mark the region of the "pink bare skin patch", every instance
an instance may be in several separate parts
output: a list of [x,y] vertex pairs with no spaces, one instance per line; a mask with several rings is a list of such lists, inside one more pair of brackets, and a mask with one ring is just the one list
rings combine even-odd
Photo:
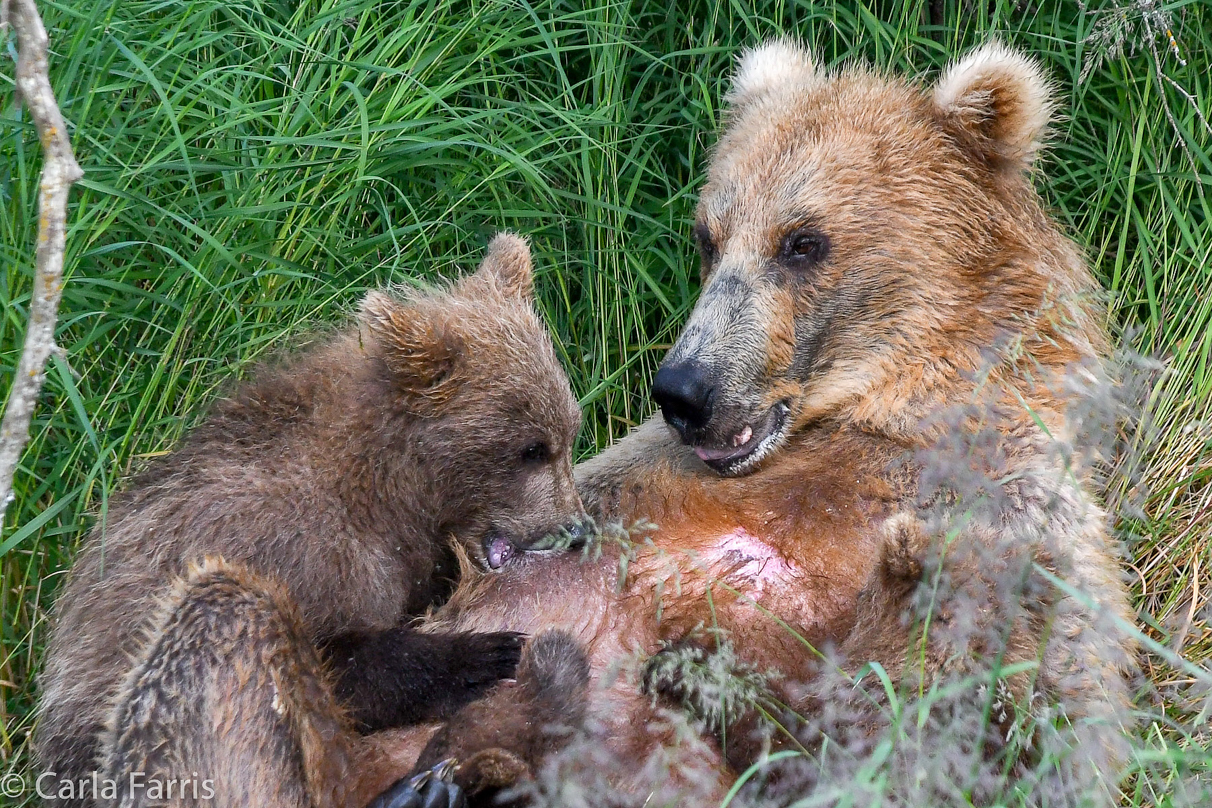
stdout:
[[697,558],[712,576],[734,588],[742,595],[757,601],[770,589],[782,588],[800,577],[799,570],[791,564],[772,546],[760,538],[739,527],[718,537],[711,547],[697,554]]

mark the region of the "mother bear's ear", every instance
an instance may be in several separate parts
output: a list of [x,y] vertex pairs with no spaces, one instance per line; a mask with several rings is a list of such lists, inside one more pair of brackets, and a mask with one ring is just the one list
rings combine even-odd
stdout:
[[1039,62],[996,41],[992,41],[973,51],[946,70],[933,90],[932,101],[935,115],[943,126],[954,134],[963,146],[973,151],[982,160],[1006,169],[1024,171],[1030,167],[1037,153],[1054,108],[1051,90]]
[[731,88],[726,97],[727,102],[734,108],[741,107],[769,93],[786,87],[812,82],[816,76],[816,67],[809,51],[793,39],[784,37],[770,40],[756,47],[745,49],[740,55]]

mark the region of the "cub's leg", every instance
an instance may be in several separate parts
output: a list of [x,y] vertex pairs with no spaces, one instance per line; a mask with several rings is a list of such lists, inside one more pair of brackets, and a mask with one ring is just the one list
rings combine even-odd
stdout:
[[241,568],[208,558],[174,586],[151,625],[148,641],[121,685],[100,740],[101,783],[113,782],[116,793],[104,794],[98,804],[128,807],[155,805],[225,807],[255,805],[283,808],[360,808],[412,766],[412,760],[397,760],[373,739],[359,737],[336,697],[329,676],[302,627],[297,610],[283,589]]
[[484,695],[498,681],[514,676],[525,638],[522,634],[508,632],[486,633],[468,632],[424,633],[403,625],[378,634],[341,636],[324,644],[321,650],[335,676],[335,692],[361,733],[449,719],[462,707]]
[[547,756],[558,749],[583,725],[587,709],[590,667],[585,651],[568,633],[550,630],[532,639],[524,650],[515,682],[499,684],[484,700],[470,704],[434,735],[416,763],[423,770],[446,758],[459,761],[455,779],[466,789],[473,806],[505,805],[500,800],[501,793],[532,777]]

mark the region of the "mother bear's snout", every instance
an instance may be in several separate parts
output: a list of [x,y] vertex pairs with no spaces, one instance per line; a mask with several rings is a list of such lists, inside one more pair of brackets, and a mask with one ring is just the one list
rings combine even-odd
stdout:
[[652,397],[660,407],[665,421],[676,430],[684,441],[689,442],[692,433],[703,429],[711,418],[715,390],[713,382],[706,368],[692,360],[662,364],[653,382]]

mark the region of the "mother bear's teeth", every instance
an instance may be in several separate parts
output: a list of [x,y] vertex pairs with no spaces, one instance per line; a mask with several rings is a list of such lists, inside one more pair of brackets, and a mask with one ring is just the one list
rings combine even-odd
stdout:
[[738,447],[743,445],[751,439],[753,432],[751,426],[746,426],[742,431],[733,438],[733,446]]

